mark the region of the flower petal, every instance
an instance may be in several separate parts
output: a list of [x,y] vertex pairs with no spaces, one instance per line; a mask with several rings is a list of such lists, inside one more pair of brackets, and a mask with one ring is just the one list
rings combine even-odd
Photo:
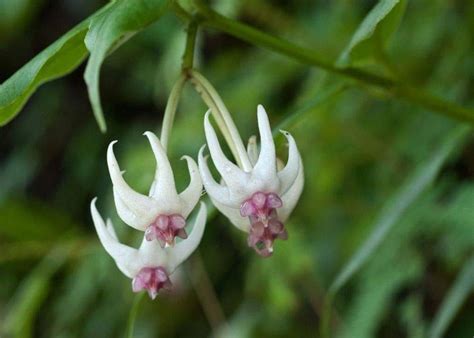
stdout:
[[254,135],[250,137],[248,142],[247,149],[248,156],[252,166],[256,166],[255,165],[258,159],[259,153],[259,151],[257,145],[257,139],[255,135]]
[[212,159],[215,166],[230,190],[238,189],[243,186],[248,179],[244,172],[236,165],[227,159],[223,152],[214,129],[211,124],[209,120],[209,116],[210,112],[207,112],[205,116],[204,126],[206,137],[207,142]]
[[137,261],[138,251],[135,249],[120,243],[116,237],[115,231],[111,230],[112,224],[109,219],[107,221],[108,225],[105,224],[96,207],[96,202],[97,198],[94,198],[91,203],[90,208],[94,224],[99,238],[104,248],[107,252],[115,261],[120,270],[129,278],[133,278],[140,268],[134,263]]
[[281,196],[283,202],[283,206],[278,210],[279,219],[283,222],[287,219],[293,210],[297,203],[302,192],[304,183],[304,174],[303,165],[300,159],[298,175],[293,183],[286,192],[286,193]]
[[281,131],[288,141],[289,149],[288,160],[286,166],[282,170],[278,172],[278,177],[281,183],[280,190],[280,195],[284,195],[288,189],[292,186],[300,172],[300,166],[302,166],[302,161],[295,141],[292,135],[285,131]]
[[198,160],[200,172],[204,186],[207,192],[213,199],[217,200],[222,203],[226,204],[230,204],[229,197],[229,189],[216,182],[209,169],[207,162],[207,155],[205,158],[203,154],[205,148],[205,144],[199,151]]
[[203,186],[199,169],[195,161],[191,157],[187,156],[183,156],[182,159],[186,159],[190,176],[190,182],[187,188],[179,194],[181,200],[182,208],[181,215],[186,219],[198,202],[202,194]]
[[145,231],[147,227],[153,220],[153,214],[149,214],[148,217],[140,217],[127,206],[119,195],[115,186],[113,189],[113,193],[116,209],[119,216],[126,224],[136,229],[141,231]]
[[156,160],[157,166],[155,176],[155,188],[153,189],[151,197],[159,201],[165,200],[167,203],[172,202],[177,203],[177,193],[172,169],[168,158],[165,151],[156,135],[149,131],[148,131],[143,134],[148,138]]
[[148,220],[149,218],[151,220],[158,207],[157,202],[152,199],[133,190],[124,180],[113,151],[113,145],[118,141],[114,141],[109,144],[107,155],[107,160],[109,171],[113,185],[117,195],[119,196],[125,206],[138,217]]
[[248,217],[242,217],[240,213],[240,208],[233,208],[223,204],[214,199],[211,198],[211,200],[214,205],[222,214],[228,218],[230,222],[240,230],[245,232],[249,232],[250,226],[250,222]]
[[276,180],[276,160],[275,147],[272,134],[271,128],[269,123],[268,116],[265,110],[262,105],[259,105],[257,114],[258,116],[258,124],[260,135],[260,152],[257,163],[255,165],[253,172],[260,177],[266,180]]
[[188,238],[178,243],[172,248],[168,248],[168,271],[170,274],[193,253],[198,246],[202,238],[204,231],[206,222],[207,214],[207,209],[205,203],[201,202],[200,208],[195,220],[193,228]]

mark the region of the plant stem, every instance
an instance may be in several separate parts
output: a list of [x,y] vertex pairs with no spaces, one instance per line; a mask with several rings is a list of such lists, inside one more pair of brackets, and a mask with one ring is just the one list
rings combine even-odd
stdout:
[[131,308],[127,324],[127,329],[126,338],[133,338],[134,336],[134,331],[135,323],[138,312],[142,299],[144,298],[145,292],[140,292],[140,293],[136,295]]
[[168,144],[170,135],[174,120],[180,96],[185,83],[187,79],[186,74],[181,74],[180,76],[174,85],[170,93],[165,110],[163,119],[162,124],[162,128],[160,137],[160,141],[165,151],[167,151]]
[[187,30],[187,35],[185,51],[183,55],[182,68],[183,72],[184,71],[193,67],[194,57],[195,46],[198,27],[197,21],[191,20],[188,25]]
[[197,22],[190,17],[187,29],[187,35],[185,49],[182,59],[182,65],[181,67],[182,71],[180,76],[174,85],[170,93],[165,110],[162,125],[162,129],[160,137],[160,141],[166,152],[171,131],[174,121],[178,103],[183,89],[189,75],[187,73],[189,69],[192,69],[194,61],[195,42],[197,34],[198,26]]
[[[211,9],[199,1],[195,0],[195,4],[202,25],[224,32],[254,45],[285,55],[302,63],[321,68],[330,72],[341,75],[371,86],[375,86],[390,94],[416,104],[422,107],[474,125],[474,109],[466,108],[439,98],[414,87],[404,85],[392,79],[355,68],[344,68],[335,66],[331,61],[323,58],[314,51],[297,45],[278,37],[272,35],[240,22],[221,15]],[[181,7],[180,11],[185,11]]]
[[197,91],[208,106],[212,113],[237,163],[244,171],[250,172],[252,167],[243,143],[236,126],[227,108],[217,92],[210,82],[201,74],[195,70],[190,70],[189,74],[191,77],[190,81],[195,87]]
[[196,252],[193,257],[193,270],[191,273],[191,280],[194,289],[214,334],[213,337],[218,337],[219,331],[226,328],[227,326],[225,315],[205,267],[201,256],[199,252]]

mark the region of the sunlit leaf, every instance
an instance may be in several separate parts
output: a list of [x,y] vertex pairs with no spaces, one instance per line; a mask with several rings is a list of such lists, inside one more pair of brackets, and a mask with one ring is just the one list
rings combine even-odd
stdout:
[[94,18],[91,22],[90,27],[85,40],[86,45],[91,54],[85,72],[84,77],[88,87],[89,96],[95,116],[102,131],[106,131],[106,125],[100,101],[99,86],[99,76],[101,66],[108,53],[140,30],[146,27],[160,18],[167,8],[170,1],[166,0],[118,0],[111,5],[107,10]]

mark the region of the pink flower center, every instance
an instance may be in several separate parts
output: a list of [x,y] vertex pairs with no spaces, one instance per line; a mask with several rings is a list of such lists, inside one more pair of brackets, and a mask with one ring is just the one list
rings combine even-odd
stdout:
[[174,246],[174,240],[176,236],[185,239],[187,238],[187,234],[184,228],[186,224],[185,219],[181,215],[177,214],[173,214],[171,215],[160,215],[156,218],[154,222],[148,226],[145,232],[145,237],[147,241],[151,241],[154,239],[158,240],[161,246],[161,247],[170,246]]
[[257,253],[265,258],[273,254],[273,241],[278,238],[284,240],[288,239],[288,235],[282,222],[278,220],[278,217],[276,209],[281,208],[283,204],[279,196],[274,193],[270,193],[256,192],[251,198],[246,200],[241,204],[240,213],[242,217],[249,217],[250,222],[251,224],[248,239],[248,245],[254,248]]
[[169,279],[168,275],[166,271],[163,267],[146,267],[141,269],[137,275],[133,278],[132,283],[132,288],[134,292],[139,292],[143,290],[146,290],[151,299],[155,299],[160,289],[170,289],[172,285]]

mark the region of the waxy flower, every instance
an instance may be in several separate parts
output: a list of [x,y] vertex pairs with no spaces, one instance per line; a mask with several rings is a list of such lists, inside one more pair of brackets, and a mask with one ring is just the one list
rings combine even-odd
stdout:
[[226,158],[221,148],[216,134],[209,120],[209,113],[206,114],[204,124],[207,143],[214,164],[224,182],[220,185],[212,176],[203,153],[205,146],[201,148],[198,159],[200,171],[205,188],[216,208],[224,214],[238,228],[249,233],[248,240],[249,246],[254,248],[256,252],[265,257],[271,255],[273,251],[273,241],[277,238],[285,240],[288,236],[283,223],[295,207],[303,188],[304,179],[302,162],[294,139],[288,132],[282,131],[289,143],[289,154],[287,163],[283,168],[279,168],[275,147],[267,114],[263,107],[259,104],[257,113],[260,138],[260,152],[258,151],[254,136],[249,141],[247,156],[252,168],[246,171],[242,169]]
[[156,135],[151,132],[144,132],[148,139],[156,159],[157,167],[154,180],[148,196],[136,192],[125,182],[113,151],[113,146],[117,141],[111,142],[108,148],[107,157],[108,166],[113,186],[114,198],[118,214],[125,223],[134,228],[145,232],[145,240],[150,241],[156,239],[162,247],[173,245],[176,236],[183,238],[187,237],[185,229],[186,219],[199,200],[202,192],[202,182],[196,162],[190,156],[182,156],[187,162],[191,180],[188,187],[178,195],[171,166],[166,153]]
[[157,241],[149,241],[144,238],[139,249],[132,248],[119,242],[112,223],[108,218],[105,224],[96,207],[96,197],[91,201],[91,212],[94,224],[100,240],[104,248],[115,261],[119,269],[128,277],[132,279],[132,288],[134,292],[139,292],[145,289],[153,300],[161,288],[167,289],[171,287],[171,283],[169,277],[181,263],[187,259],[197,247],[201,240],[204,231],[207,214],[206,206],[202,202],[191,233],[187,239],[183,240],[172,247],[162,248]]

